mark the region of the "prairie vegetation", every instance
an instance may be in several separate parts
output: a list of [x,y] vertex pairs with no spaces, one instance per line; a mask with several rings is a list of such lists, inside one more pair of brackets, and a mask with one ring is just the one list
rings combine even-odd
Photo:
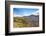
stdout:
[[24,27],[35,27],[39,25],[35,24],[38,22],[34,22],[32,23],[31,19],[22,17],[14,17],[14,25],[13,23],[14,28],[17,27],[19,28]]

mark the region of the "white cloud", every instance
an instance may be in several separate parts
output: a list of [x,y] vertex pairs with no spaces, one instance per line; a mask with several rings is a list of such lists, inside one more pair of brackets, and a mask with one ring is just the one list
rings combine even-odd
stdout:
[[30,14],[26,13],[28,14],[19,15],[13,14],[13,17],[19,17],[28,16],[33,14],[34,15],[39,15],[39,11],[37,11],[35,12]]
[[22,16],[29,16],[31,14],[25,14]]
[[39,11],[35,11],[37,12],[31,13],[34,15],[39,15]]
[[13,17],[22,17],[24,16],[20,15],[13,14]]

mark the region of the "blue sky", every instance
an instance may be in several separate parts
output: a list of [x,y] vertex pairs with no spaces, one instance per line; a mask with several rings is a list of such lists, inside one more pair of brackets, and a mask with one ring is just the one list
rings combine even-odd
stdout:
[[13,8],[13,14],[16,15],[27,16],[37,12],[39,9],[33,8]]

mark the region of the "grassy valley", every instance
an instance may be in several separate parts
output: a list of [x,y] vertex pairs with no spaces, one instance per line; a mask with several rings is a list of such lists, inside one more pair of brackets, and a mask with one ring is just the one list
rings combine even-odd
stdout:
[[16,27],[20,28],[23,27],[38,27],[39,23],[38,25],[38,22],[34,21],[33,22],[31,18],[19,17],[14,17],[14,22],[13,26]]

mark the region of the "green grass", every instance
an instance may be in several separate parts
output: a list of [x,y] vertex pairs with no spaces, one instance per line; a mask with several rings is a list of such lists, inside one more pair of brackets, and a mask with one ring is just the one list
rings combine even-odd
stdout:
[[26,20],[29,20],[26,18],[18,17],[14,17],[14,22],[13,26],[16,27],[20,27],[18,28],[25,27],[31,27],[32,25],[27,23]]

